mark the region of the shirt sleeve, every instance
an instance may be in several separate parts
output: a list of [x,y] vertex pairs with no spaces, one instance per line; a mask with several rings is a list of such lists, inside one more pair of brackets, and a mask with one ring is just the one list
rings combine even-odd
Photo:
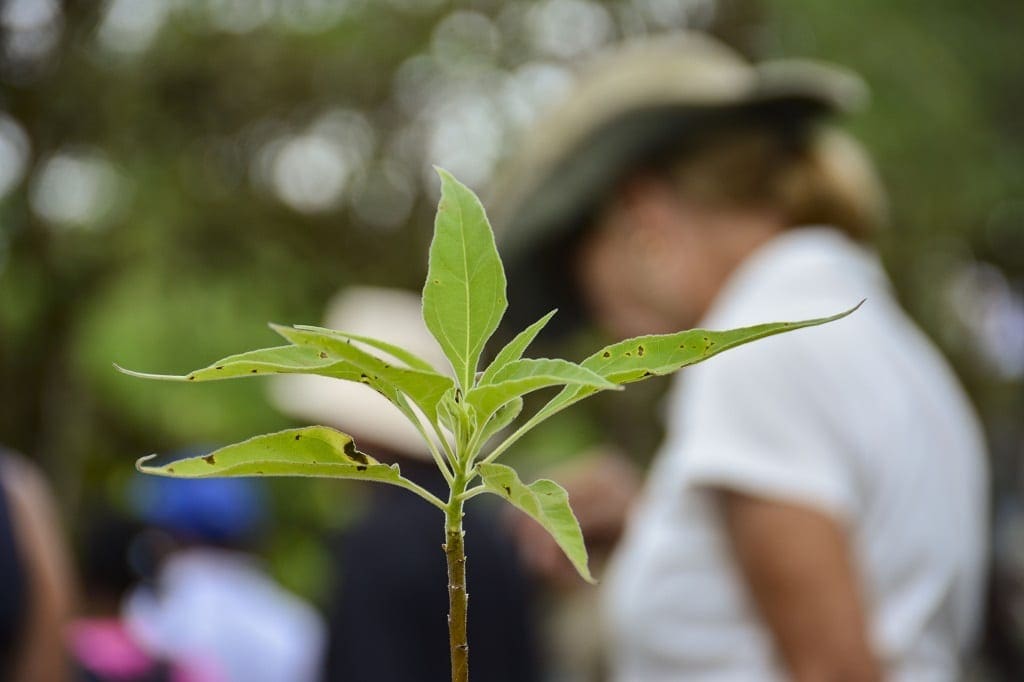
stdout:
[[762,340],[727,352],[691,369],[684,380],[691,382],[672,407],[669,427],[681,429],[676,441],[686,484],[698,487],[720,487],[760,497],[811,507],[846,523],[856,512],[857,498],[853,474],[852,445],[844,435],[839,398],[842,387],[830,386],[837,376],[829,370],[827,349],[786,335]]

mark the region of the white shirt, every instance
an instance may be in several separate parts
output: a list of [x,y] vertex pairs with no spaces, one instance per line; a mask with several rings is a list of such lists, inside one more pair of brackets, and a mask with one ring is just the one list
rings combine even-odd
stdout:
[[702,327],[724,329],[771,321],[796,320],[835,314],[867,298],[861,310],[838,322],[765,339],[726,352],[678,375],[668,402],[666,440],[656,458],[644,493],[605,581],[605,604],[612,633],[614,679],[620,682],[761,682],[786,678],[736,566],[706,486],[720,486],[776,500],[807,505],[832,516],[847,527],[866,599],[872,641],[891,681],[920,682],[958,680],[960,658],[978,626],[986,551],[987,469],[982,436],[970,406],[945,361],[894,302],[878,258],[837,231],[824,228],[802,228],[784,233],[756,252],[733,274]]
[[125,604],[124,615],[130,630],[149,651],[175,659],[200,662],[216,671],[225,682],[313,682],[319,679],[326,636],[323,620],[312,607],[280,587],[247,555],[222,550],[200,548],[181,551],[170,558],[160,571],[158,591],[140,588],[131,593]]

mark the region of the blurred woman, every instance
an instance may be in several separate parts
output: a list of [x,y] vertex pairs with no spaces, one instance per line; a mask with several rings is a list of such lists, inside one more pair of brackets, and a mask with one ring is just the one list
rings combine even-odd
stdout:
[[585,71],[572,96],[545,121],[525,149],[520,184],[502,187],[517,198],[504,218],[509,241],[535,239],[519,258],[550,291],[577,291],[597,320],[617,338],[689,328],[727,329],[774,320],[797,320],[835,314],[866,298],[863,308],[839,322],[746,344],[678,375],[667,402],[667,433],[604,584],[615,679],[621,682],[783,680],[803,682],[956,681],[978,625],[986,551],[987,472],[983,439],[975,416],[947,363],[899,307],[877,256],[864,244],[882,220],[882,197],[869,162],[852,138],[825,124],[826,115],[849,108],[862,89],[854,76],[826,65],[790,61],[753,66],[708,37],[679,36],[626,45]]

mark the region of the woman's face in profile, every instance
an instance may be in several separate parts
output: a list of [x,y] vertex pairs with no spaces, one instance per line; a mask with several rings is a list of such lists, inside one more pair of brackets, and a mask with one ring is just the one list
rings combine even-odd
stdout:
[[575,272],[581,291],[596,321],[615,337],[622,338],[655,333],[669,333],[698,326],[734,270],[755,250],[785,228],[781,212],[767,205],[730,205],[687,198],[669,179],[654,175],[641,175],[623,183],[582,240],[576,255]]
[[655,179],[640,179],[623,189],[621,195],[602,212],[582,242],[576,256],[576,277],[592,315],[603,328],[618,339],[645,334],[673,332],[694,325],[702,314],[705,303],[712,295],[706,269],[708,264],[700,234],[706,234],[700,213],[689,211],[672,192],[671,187]]

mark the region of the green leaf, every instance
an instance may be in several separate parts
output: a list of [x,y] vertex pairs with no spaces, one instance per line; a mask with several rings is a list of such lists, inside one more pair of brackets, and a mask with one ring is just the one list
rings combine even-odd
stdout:
[[[766,337],[833,322],[851,314],[862,305],[863,300],[858,305],[837,315],[795,322],[769,323],[724,331],[696,329],[670,334],[645,336],[626,340],[608,346],[591,355],[580,364],[605,378],[618,384],[630,383],[654,376],[670,374],[690,365],[696,364],[722,352]],[[586,386],[570,386],[556,396],[536,414],[539,421],[595,393],[597,389]]]
[[846,317],[860,307],[863,301],[853,308],[833,316],[796,322],[770,323],[724,331],[713,331],[697,329],[671,334],[645,336],[627,340],[608,346],[593,354],[580,364],[616,383],[629,383],[657,375],[670,374],[684,367],[698,363],[726,350],[763,338],[804,328],[820,325]]
[[480,439],[480,444],[485,444],[490,438],[513,422],[521,412],[523,407],[523,398],[517,397],[501,406],[484,425]]
[[554,315],[558,310],[553,310],[518,334],[496,355],[494,359],[481,376],[479,383],[484,384],[493,383],[493,376],[510,363],[520,359],[528,346]]
[[523,484],[514,470],[507,466],[493,463],[481,463],[478,468],[483,484],[488,491],[502,497],[537,521],[553,538],[586,582],[595,583],[588,567],[588,556],[581,530],[568,502],[568,495],[564,489],[552,480],[540,479],[529,485]]
[[412,369],[418,369],[424,371],[437,373],[437,369],[432,366],[426,361],[412,353],[400,347],[381,340],[331,329],[307,325],[293,325],[297,329],[318,332],[337,337],[343,340],[351,340],[359,342],[388,354],[398,361],[402,362]]
[[472,387],[480,355],[486,343],[497,327],[507,307],[505,273],[495,245],[493,233],[482,206],[475,194],[443,169],[437,169],[441,182],[441,196],[435,222],[435,231],[430,247],[427,279],[423,291],[423,314],[426,325],[438,342],[451,363],[459,383],[464,391]]
[[494,375],[490,384],[477,386],[466,394],[466,401],[474,407],[481,420],[486,420],[502,405],[515,398],[546,387],[568,385],[589,387],[594,390],[618,388],[617,384],[609,381],[598,374],[586,368],[568,361],[559,359],[519,359],[508,364]]
[[302,476],[365,479],[400,484],[401,480],[399,466],[384,464],[358,451],[351,436],[325,426],[311,426],[258,436],[219,449],[207,455],[183,459],[160,466],[151,466],[144,464],[156,455],[140,458],[136,467],[143,473],[183,478],[254,476]]
[[186,375],[166,375],[137,372],[114,365],[120,372],[136,377],[159,380],[200,382],[281,373],[305,373],[359,381],[360,371],[347,362],[313,347],[301,347],[292,345],[255,350],[226,357],[205,368],[196,370]]
[[437,405],[438,422],[445,428],[452,433],[456,433],[460,427],[461,421],[463,417],[454,398],[455,391],[454,387],[443,395]]
[[458,389],[453,387],[447,391],[438,403],[438,416],[442,425],[455,435],[457,443],[466,443],[477,426],[477,417],[473,407],[456,399]]
[[365,383],[376,389],[400,407],[394,391],[404,393],[432,422],[437,420],[437,404],[446,391],[453,387],[452,378],[433,372],[394,366],[331,333],[274,325],[270,326],[286,339],[299,346],[311,347],[331,357],[344,360],[359,371],[359,375],[355,380]]

